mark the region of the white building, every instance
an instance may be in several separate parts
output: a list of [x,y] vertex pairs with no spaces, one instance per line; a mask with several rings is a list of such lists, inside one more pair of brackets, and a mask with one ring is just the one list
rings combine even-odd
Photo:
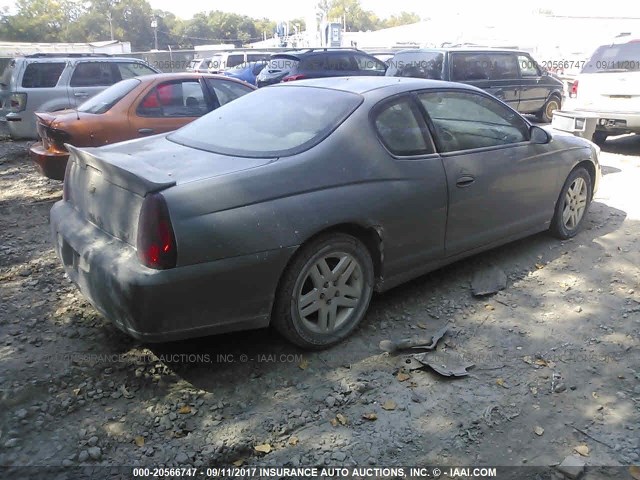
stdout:
[[10,57],[40,53],[97,53],[114,54],[131,53],[131,46],[130,42],[123,42],[115,40],[110,40],[106,41],[85,43],[32,43],[10,42],[0,42],[0,57]]

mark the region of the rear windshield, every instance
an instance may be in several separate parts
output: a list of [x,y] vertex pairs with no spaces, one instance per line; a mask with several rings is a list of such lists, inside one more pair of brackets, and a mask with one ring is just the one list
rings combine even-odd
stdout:
[[385,76],[424,78],[428,79],[443,80],[444,53],[440,52],[407,52],[397,54],[388,62],[389,66]]
[[9,86],[11,79],[15,66],[15,59],[11,59],[6,66],[3,71],[2,75],[0,79],[0,86],[5,87]]
[[29,63],[26,67],[25,71],[23,75],[22,84],[22,88],[52,88],[56,86],[66,64],[63,62],[58,63],[49,62],[45,63]]
[[78,111],[88,113],[97,114],[101,114],[106,112],[125,96],[141,83],[141,81],[135,78],[131,78],[119,82],[113,85],[87,100],[78,107]]
[[172,141],[187,146],[221,154],[246,157],[265,157],[269,158],[292,155],[307,150],[324,139],[348,117],[362,103],[362,96],[353,93],[312,87],[292,86],[272,87],[255,91],[217,109],[171,134],[167,138]]
[[594,53],[588,62],[585,63],[581,73],[592,73],[618,71],[640,71],[640,42],[634,42],[622,44],[600,46]]

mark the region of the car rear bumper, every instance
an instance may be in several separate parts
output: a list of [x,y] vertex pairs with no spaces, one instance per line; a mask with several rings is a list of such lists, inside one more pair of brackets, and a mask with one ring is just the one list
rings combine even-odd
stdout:
[[31,156],[38,166],[43,175],[54,180],[63,180],[64,178],[66,167],[69,156],[69,152],[61,152],[45,149],[42,142],[36,142],[29,150]]
[[295,248],[291,247],[166,270],[155,270],[142,266],[139,262],[134,248],[110,236],[82,218],[68,202],[60,201],[53,206],[50,216],[50,227],[55,250],[62,262],[66,273],[97,310],[122,330],[137,339],[152,342],[174,340],[225,332],[265,327],[269,324],[271,309],[279,277]]
[[576,108],[575,111],[580,111],[598,116],[598,120],[596,124],[596,130],[600,131],[604,131],[612,133],[640,133],[640,112],[609,111],[598,109]]

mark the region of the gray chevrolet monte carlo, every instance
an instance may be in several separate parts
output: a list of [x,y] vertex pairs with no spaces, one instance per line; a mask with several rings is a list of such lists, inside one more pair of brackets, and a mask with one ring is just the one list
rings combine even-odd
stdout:
[[65,178],[63,199],[51,209],[51,231],[55,248],[70,278],[101,313],[130,335],[144,341],[161,341],[274,325],[288,340],[307,348],[324,348],[345,338],[365,316],[373,291],[380,292],[459,259],[546,229],[562,239],[577,234],[599,181],[598,147],[588,141],[531,125],[516,111],[477,88],[449,82],[389,77],[344,77],[293,82],[265,88],[245,96],[172,133],[96,148],[70,148],[71,154]]

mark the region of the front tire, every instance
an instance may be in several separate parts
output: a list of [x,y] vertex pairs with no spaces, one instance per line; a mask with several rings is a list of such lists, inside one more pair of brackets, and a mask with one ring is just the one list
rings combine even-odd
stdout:
[[276,297],[273,315],[273,325],[283,336],[296,345],[309,349],[322,349],[342,341],[355,329],[365,316],[373,293],[374,273],[373,262],[368,250],[359,240],[352,236],[340,233],[335,233],[322,236],[302,247],[284,273]]
[[546,101],[543,107],[535,116],[542,122],[547,123],[551,123],[554,111],[560,110],[561,106],[561,101],[557,97],[553,96]]
[[572,171],[566,180],[557,202],[553,218],[550,227],[550,232],[555,236],[561,239],[568,239],[573,237],[578,233],[590,206],[592,195],[592,182],[591,177],[585,168],[580,167]]

